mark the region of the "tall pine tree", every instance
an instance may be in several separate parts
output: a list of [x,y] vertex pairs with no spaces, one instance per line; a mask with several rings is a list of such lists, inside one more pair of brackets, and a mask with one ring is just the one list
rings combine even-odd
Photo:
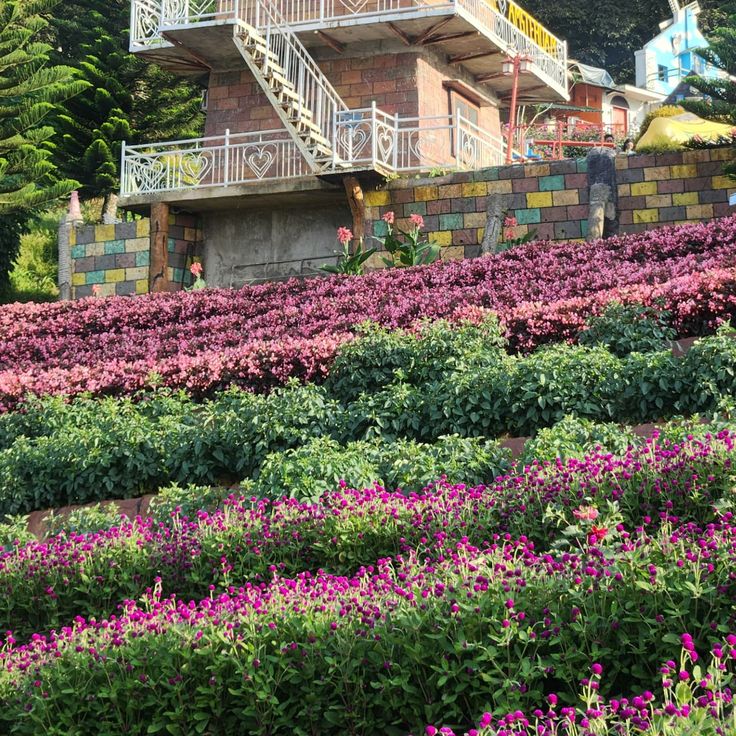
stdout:
[[103,210],[108,218],[114,217],[116,207],[121,144],[124,139],[129,143],[151,142],[196,136],[201,129],[200,90],[196,84],[176,77],[128,52],[130,0],[78,0],[65,4],[54,21],[59,60],[74,66],[79,79],[88,83],[88,89],[64,105],[56,116],[54,124],[60,134],[56,158],[61,170],[80,179],[84,197],[104,196]]
[[18,248],[21,235],[34,211],[71,191],[76,185],[76,181],[57,177],[52,157],[54,128],[44,123],[57,104],[84,90],[87,85],[83,81],[75,80],[71,68],[49,64],[51,46],[42,40],[48,32],[47,16],[57,3],[53,0],[0,0],[0,292],[7,290],[9,270]]

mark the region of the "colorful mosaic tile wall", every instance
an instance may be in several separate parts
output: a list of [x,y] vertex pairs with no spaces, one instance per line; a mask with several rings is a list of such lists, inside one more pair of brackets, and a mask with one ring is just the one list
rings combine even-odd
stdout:
[[[138,220],[108,225],[85,225],[73,229],[71,235],[72,283],[72,299],[93,295],[106,296],[148,293],[150,254],[150,219],[143,218]],[[169,221],[168,258],[168,274],[172,290],[177,290],[190,282],[187,259],[188,248],[192,244],[201,246],[202,234],[194,215],[178,213],[170,215]]]
[[[586,160],[578,159],[490,168],[472,172],[460,172],[436,178],[394,180],[381,189],[366,192],[366,235],[383,235],[386,230],[380,216],[394,210],[400,227],[407,225],[403,219],[415,213],[423,216],[430,239],[444,246],[443,258],[458,258],[478,255],[484,232],[488,195],[495,193],[503,194],[503,205],[519,222],[514,235],[519,238],[533,228],[538,239],[560,240],[584,238],[587,232],[588,200]],[[736,211],[728,202],[728,195],[736,191],[736,183],[722,175],[723,162],[734,157],[732,148],[724,148],[653,155],[616,156],[621,232],[634,232],[669,224],[710,219]],[[377,253],[369,265],[381,265]]]

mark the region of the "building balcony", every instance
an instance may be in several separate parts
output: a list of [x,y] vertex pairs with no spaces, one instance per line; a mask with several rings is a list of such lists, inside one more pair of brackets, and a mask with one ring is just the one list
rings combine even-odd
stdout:
[[[274,6],[306,47],[324,45],[338,46],[342,44],[401,38],[406,44],[435,47],[446,54],[450,64],[460,64],[481,83],[489,83],[501,99],[510,92],[512,80],[501,73],[505,56],[521,54],[529,58],[529,73],[519,79],[520,102],[567,99],[567,44],[558,39],[512,0],[274,0]],[[182,71],[196,67],[198,61],[217,68],[237,59],[239,54],[232,43],[232,26],[240,22],[261,30],[268,21],[260,9],[260,3],[249,0],[132,0],[130,50],[145,55],[163,66]]]
[[252,185],[275,182],[285,191],[318,186],[317,176],[323,179],[352,172],[370,171],[389,175],[436,170],[474,169],[504,164],[505,155],[504,142],[479,128],[459,114],[453,117],[404,118],[387,114],[373,107],[337,113],[333,122],[335,147],[331,159],[323,163],[320,172],[312,171],[287,130],[275,130],[252,133],[230,133],[220,136],[124,147],[122,155],[121,204],[133,207],[155,201],[186,202],[203,202],[248,194],[249,185],[254,194],[264,189]]

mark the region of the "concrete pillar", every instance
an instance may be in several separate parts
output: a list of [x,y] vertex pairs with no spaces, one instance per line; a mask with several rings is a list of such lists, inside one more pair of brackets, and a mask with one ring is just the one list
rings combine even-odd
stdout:
[[57,237],[59,259],[58,268],[58,274],[59,300],[64,301],[72,299],[71,237],[75,228],[82,223],[82,217],[77,191],[72,191],[68,211],[60,222]]
[[158,292],[166,292],[170,290],[170,285],[168,275],[168,240],[169,218],[169,204],[162,202],[158,202],[151,205],[150,242],[149,289],[149,293]]

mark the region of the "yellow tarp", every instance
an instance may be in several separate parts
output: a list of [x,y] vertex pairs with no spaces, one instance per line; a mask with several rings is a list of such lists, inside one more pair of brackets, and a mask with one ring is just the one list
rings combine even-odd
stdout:
[[671,117],[662,117],[653,119],[646,132],[637,143],[636,149],[670,143],[682,144],[699,135],[703,140],[715,140],[722,136],[729,136],[734,127],[728,125],[705,120],[691,113],[685,113]]

